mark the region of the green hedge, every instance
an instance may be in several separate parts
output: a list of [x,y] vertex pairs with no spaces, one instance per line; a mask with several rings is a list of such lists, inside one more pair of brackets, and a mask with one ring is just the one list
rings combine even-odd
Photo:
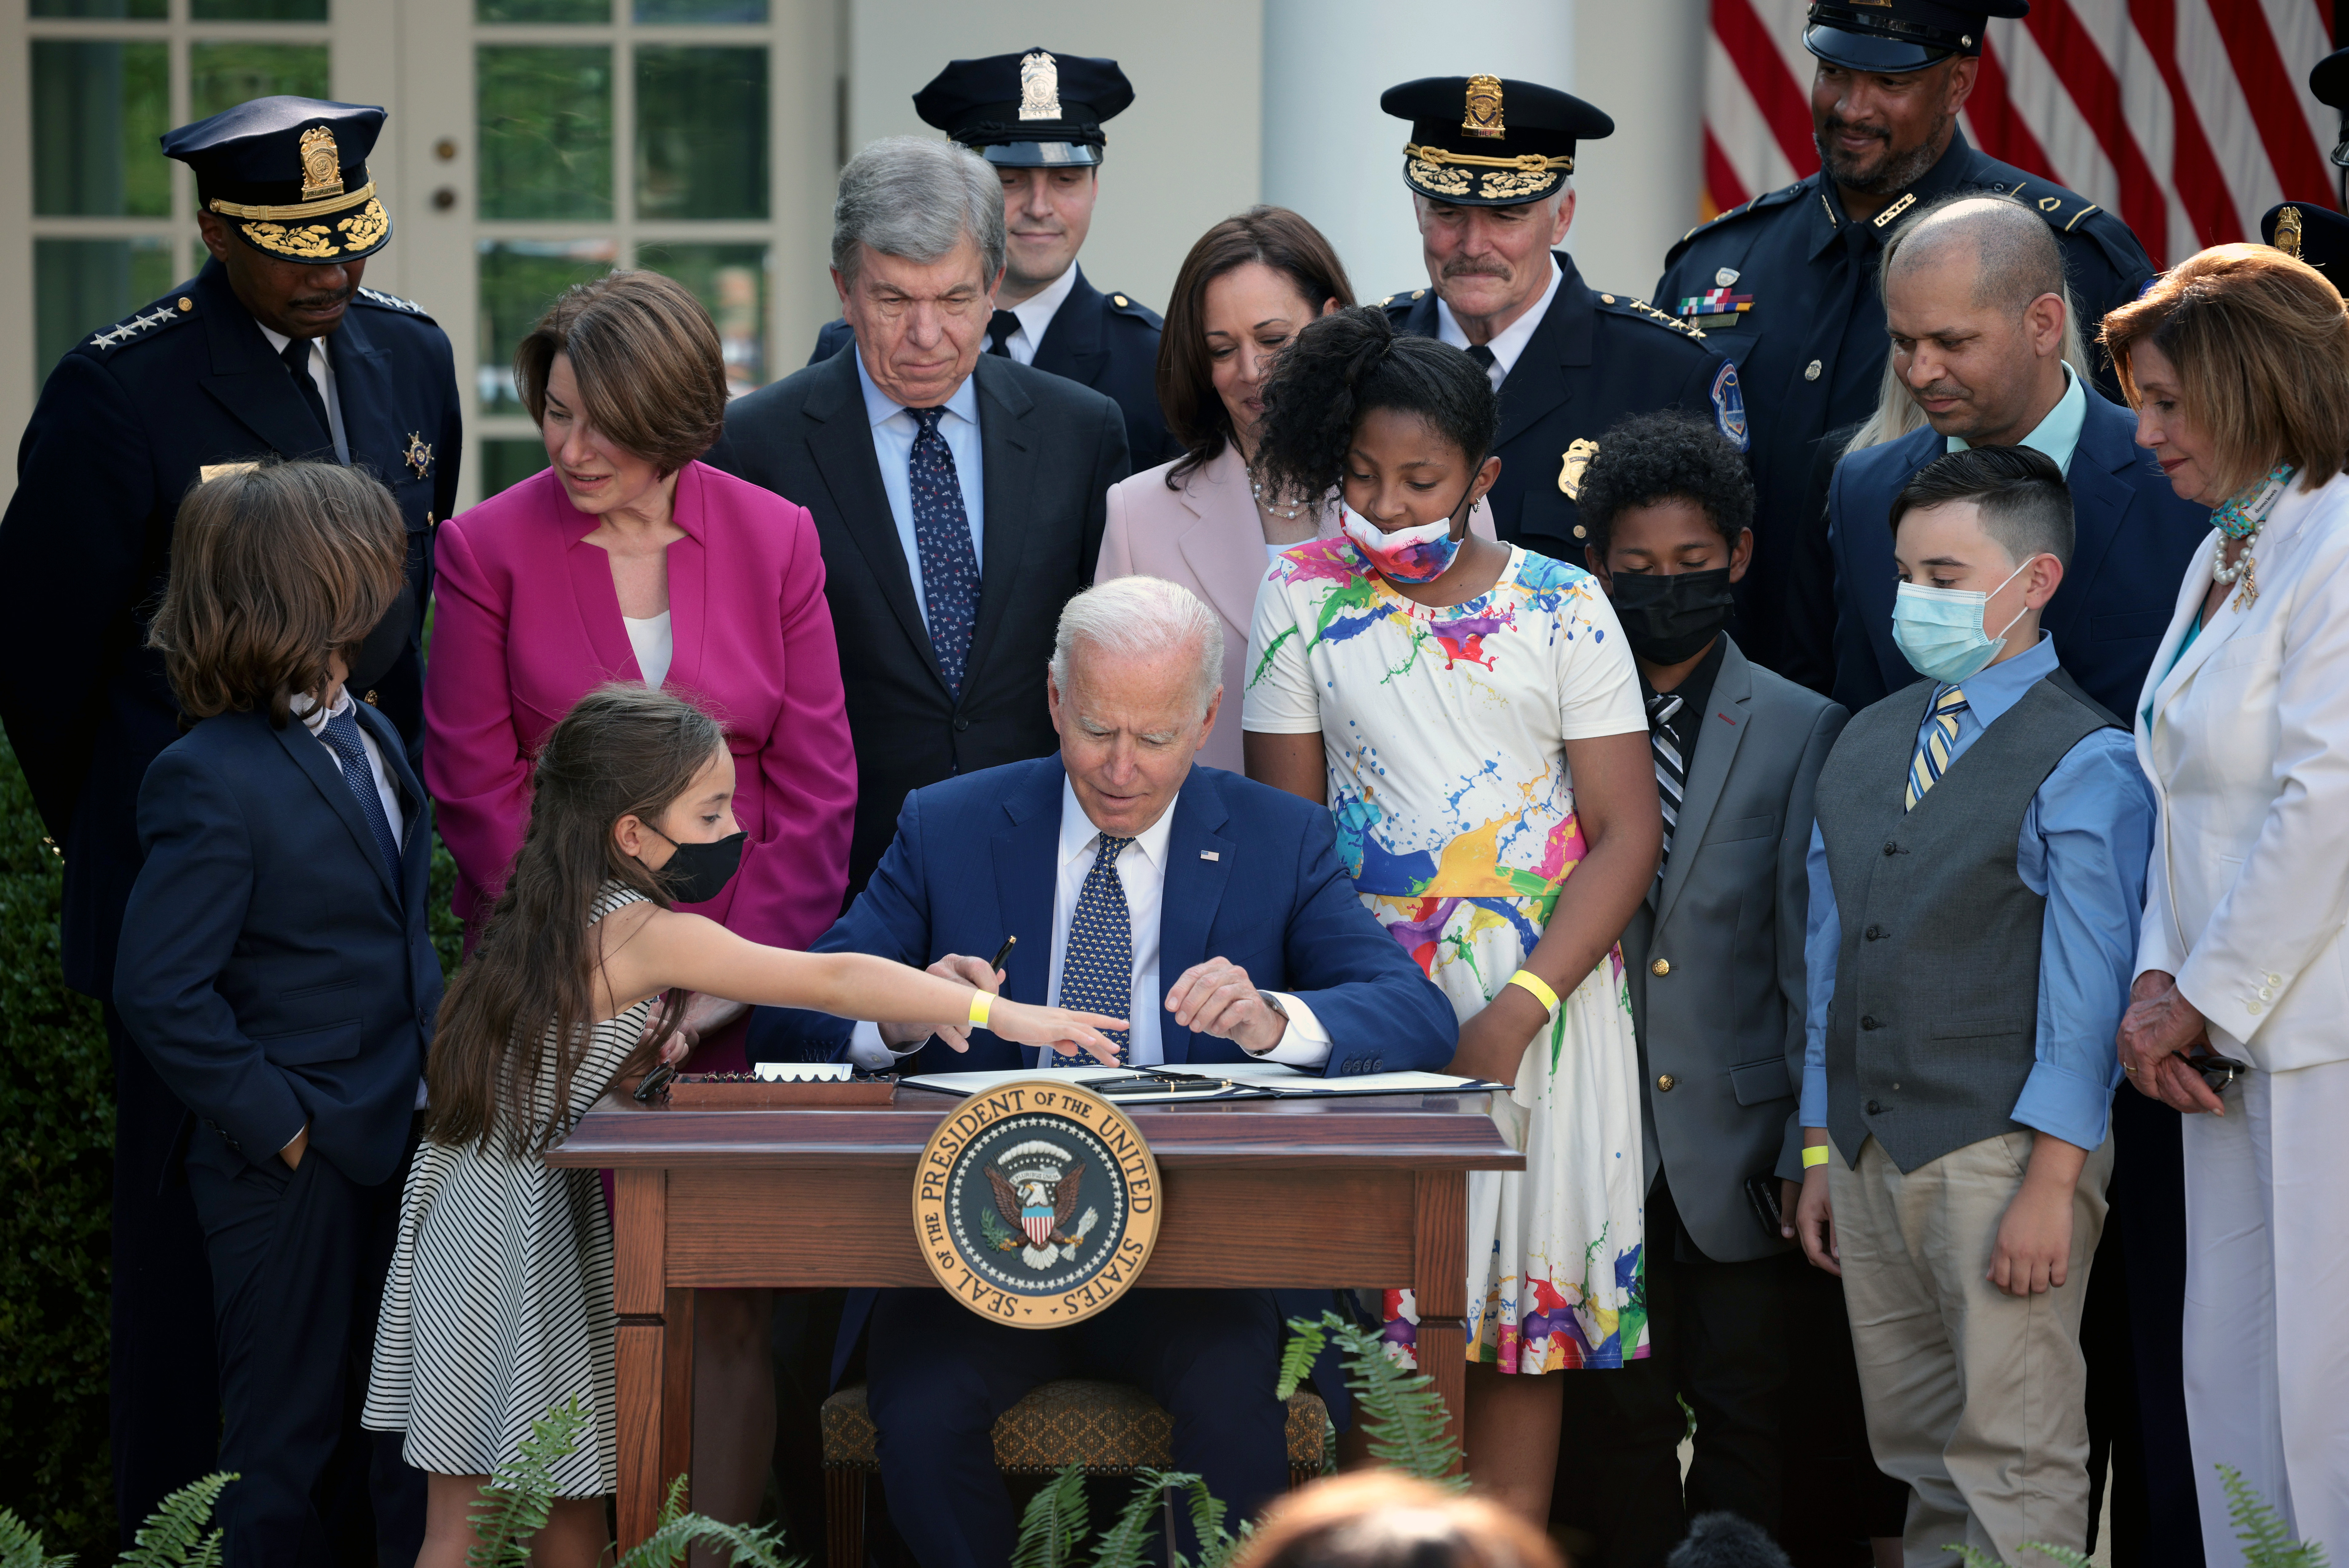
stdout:
[[74,1552],[85,1561],[110,1561],[114,1532],[107,1436],[108,1258],[113,1084],[109,1051],[98,1003],[64,986],[57,951],[62,863],[49,846],[14,753],[0,738],[0,1055],[14,1086],[0,1100],[0,1501],[43,1532],[52,1552]]
[[[43,827],[12,750],[0,738],[0,1058],[14,1084],[0,1099],[0,1502],[43,1532],[50,1551],[77,1553],[85,1563],[111,1560],[114,1532],[107,1427],[109,1206],[112,1152],[112,1073],[98,1005],[65,987],[57,952],[62,863],[45,841]],[[456,967],[461,931],[449,906],[455,868],[436,837],[430,907],[433,939],[447,970]]]

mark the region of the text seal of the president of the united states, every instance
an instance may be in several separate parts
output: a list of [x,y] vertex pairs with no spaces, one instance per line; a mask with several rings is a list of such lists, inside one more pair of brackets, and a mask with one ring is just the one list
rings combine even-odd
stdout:
[[1139,1130],[1112,1103],[1058,1077],[1021,1080],[970,1098],[938,1125],[919,1159],[914,1193],[916,1234],[929,1267],[942,1286],[974,1313],[1022,1328],[1050,1328],[1074,1323],[1102,1311],[1130,1288],[1148,1260],[1157,1231],[1164,1198],[1154,1161]]

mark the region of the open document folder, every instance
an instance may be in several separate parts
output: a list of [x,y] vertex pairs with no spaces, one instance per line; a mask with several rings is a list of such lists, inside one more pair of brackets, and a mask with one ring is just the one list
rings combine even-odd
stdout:
[[903,1078],[903,1085],[964,1097],[988,1092],[1003,1085],[1042,1076],[1066,1077],[1118,1103],[1156,1103],[1206,1099],[1328,1097],[1415,1093],[1473,1093],[1506,1089],[1505,1084],[1420,1070],[1358,1075],[1331,1078],[1274,1062],[1247,1062],[1149,1068],[1050,1068],[929,1074]]

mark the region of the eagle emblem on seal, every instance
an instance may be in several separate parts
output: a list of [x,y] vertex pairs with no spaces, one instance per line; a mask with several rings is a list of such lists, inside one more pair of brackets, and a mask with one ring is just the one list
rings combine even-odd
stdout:
[[1007,1228],[983,1225],[997,1252],[1018,1252],[1031,1267],[1047,1268],[1064,1256],[1073,1259],[1099,1220],[1098,1211],[1089,1210],[1078,1219],[1082,1179],[1088,1167],[1065,1150],[1041,1140],[1030,1140],[1011,1149],[986,1169],[997,1212]]

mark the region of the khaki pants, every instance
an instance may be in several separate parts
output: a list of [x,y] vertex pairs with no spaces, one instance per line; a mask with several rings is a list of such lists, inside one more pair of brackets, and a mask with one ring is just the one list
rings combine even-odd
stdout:
[[1955,1563],[1952,1543],[1971,1544],[2012,1565],[2043,1560],[2022,1550],[2026,1542],[2084,1549],[2089,1523],[2085,1364],[2078,1337],[2089,1267],[2106,1216],[2111,1140],[2090,1155],[2077,1184],[2066,1284],[2044,1295],[2010,1297],[1986,1279],[2000,1222],[2021,1185],[2035,1135],[2023,1130],[1981,1140],[1903,1175],[1874,1139],[1863,1144],[1857,1170],[1830,1160],[1830,1196],[1871,1447],[1880,1470],[1913,1488],[1904,1536],[1907,1568]]

